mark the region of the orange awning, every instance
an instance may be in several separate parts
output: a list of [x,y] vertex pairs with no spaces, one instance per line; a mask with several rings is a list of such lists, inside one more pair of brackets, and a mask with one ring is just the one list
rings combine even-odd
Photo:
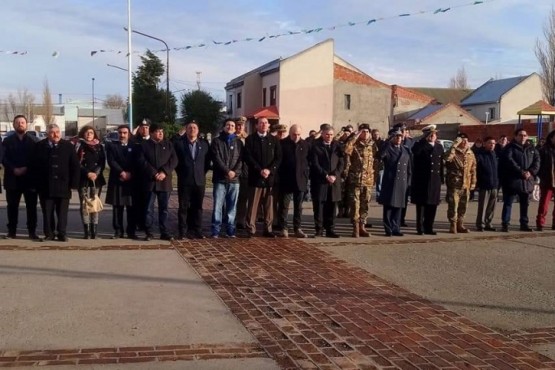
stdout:
[[279,119],[279,114],[277,106],[274,105],[272,106],[263,107],[248,115],[248,118],[253,118],[257,119],[261,117],[265,117],[269,119]]
[[555,107],[551,106],[550,104],[542,100],[539,101],[517,112],[518,115],[555,115]]

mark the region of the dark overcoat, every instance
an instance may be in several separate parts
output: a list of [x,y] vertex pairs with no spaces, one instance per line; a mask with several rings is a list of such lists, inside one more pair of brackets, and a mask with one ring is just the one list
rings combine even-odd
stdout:
[[[142,180],[140,183],[143,191],[151,191],[170,192],[172,189],[172,174],[177,165],[178,160],[172,143],[168,140],[164,139],[159,142],[149,139],[141,143],[141,149],[138,161],[139,175]],[[167,175],[163,181],[156,181],[154,177],[158,172],[163,172]]]
[[[106,198],[106,203],[114,205],[131,205],[131,197],[133,193],[133,177],[136,173],[136,157],[138,154],[135,146],[129,143],[124,146],[119,141],[107,143],[106,147],[107,161],[110,168]],[[130,172],[132,177],[130,181],[121,181],[119,176],[123,172]]]
[[296,143],[289,137],[288,137],[280,141],[282,156],[282,160],[279,169],[280,190],[282,193],[305,192],[307,191],[307,187],[309,174],[309,145],[305,140],[301,139]]
[[418,205],[439,205],[441,198],[441,187],[444,176],[443,159],[444,150],[442,145],[436,142],[432,145],[423,138],[414,144],[412,148],[413,162],[413,167],[411,185],[411,202]]
[[[248,168],[248,182],[249,186],[263,188],[268,187],[272,187],[282,158],[281,148],[278,139],[272,135],[268,134],[263,138],[256,132],[247,137],[245,141],[244,158],[246,164]],[[264,169],[270,170],[270,174],[265,180],[260,173]]]
[[[219,136],[213,139],[210,146],[210,154],[213,165],[213,175],[212,177],[213,183],[237,183],[242,174],[243,162],[243,143],[237,136],[233,135],[232,136],[222,131]],[[231,171],[235,172],[235,177],[231,180],[227,179],[227,174]]]
[[[3,155],[2,162],[4,166],[4,188],[8,190],[14,190],[18,189],[23,190],[30,189],[31,183],[30,162],[32,158],[36,143],[39,140],[34,136],[27,134],[24,135],[21,141],[16,133],[5,138],[2,143]],[[20,176],[14,176],[14,168],[27,167],[27,173]]]
[[411,184],[412,166],[411,154],[408,148],[403,145],[396,147],[389,142],[383,145],[380,157],[384,164],[384,171],[381,186],[381,190],[378,202],[383,205],[398,208],[402,208],[406,207],[406,194],[407,190]]
[[[341,175],[344,169],[344,156],[341,144],[336,141],[332,141],[329,151],[321,139],[316,139],[313,143],[310,156],[310,170],[311,192],[313,200],[322,202],[329,201],[336,202],[341,200]],[[336,181],[331,185],[326,179],[326,175],[332,175],[336,177]]]
[[[532,193],[535,183],[535,177],[539,173],[540,163],[539,154],[533,145],[521,145],[514,140],[505,147],[502,156],[502,164],[503,182],[502,184],[504,193]],[[532,176],[526,180],[522,174],[528,170]]]
[[55,147],[51,147],[50,140],[44,139],[36,144],[31,165],[31,171],[35,187],[42,198],[71,198],[71,189],[77,189],[79,185],[80,173],[80,163],[72,143],[66,140],[61,139]]
[[178,187],[193,186],[205,186],[206,182],[206,173],[210,168],[210,144],[205,140],[197,137],[195,150],[196,152],[194,158],[189,147],[189,141],[186,135],[177,135],[172,138],[172,143],[178,160],[176,170],[178,178]]
[[106,157],[103,146],[99,143],[95,145],[88,145],[82,139],[77,145],[76,152],[77,150],[77,155],[80,161],[80,181],[79,185],[81,188],[86,187],[92,187],[94,183],[88,179],[88,172],[94,172],[97,176],[94,185],[96,187],[100,187],[106,185],[106,181],[103,174],[106,163]]

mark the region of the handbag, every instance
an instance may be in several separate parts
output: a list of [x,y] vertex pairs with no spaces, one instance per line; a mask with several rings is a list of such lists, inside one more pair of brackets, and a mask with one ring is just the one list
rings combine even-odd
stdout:
[[95,213],[102,211],[104,207],[102,202],[100,198],[96,193],[96,188],[93,180],[93,186],[88,188],[83,196],[83,207],[84,211],[88,214]]

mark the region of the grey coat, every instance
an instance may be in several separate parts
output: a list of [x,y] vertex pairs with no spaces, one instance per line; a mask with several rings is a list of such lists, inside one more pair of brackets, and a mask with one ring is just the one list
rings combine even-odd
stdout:
[[406,192],[411,183],[412,167],[411,153],[408,148],[403,145],[396,147],[392,146],[388,141],[383,147],[380,157],[384,164],[384,172],[381,185],[381,190],[378,202],[385,206],[400,208],[406,207]]

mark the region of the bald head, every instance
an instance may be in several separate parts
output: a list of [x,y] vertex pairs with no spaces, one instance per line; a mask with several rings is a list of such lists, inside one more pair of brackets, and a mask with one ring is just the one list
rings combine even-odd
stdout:
[[289,133],[290,139],[295,142],[298,142],[301,138],[301,129],[299,125],[295,124],[293,124],[290,128]]

